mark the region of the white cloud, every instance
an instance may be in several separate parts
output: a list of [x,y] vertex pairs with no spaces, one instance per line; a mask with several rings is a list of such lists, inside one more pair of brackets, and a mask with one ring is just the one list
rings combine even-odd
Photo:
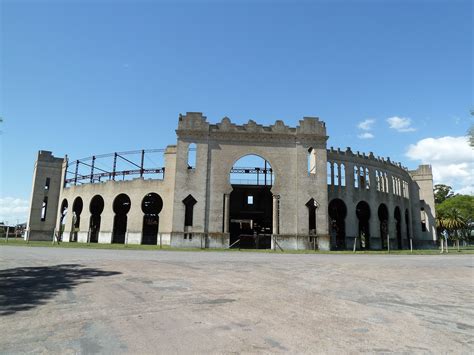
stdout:
[[363,139],[370,139],[374,138],[374,135],[372,133],[368,132],[364,132],[360,134],[359,133],[358,138]]
[[371,130],[374,123],[375,123],[375,119],[367,119],[361,122],[356,126],[360,129],[365,131],[369,131]]
[[415,144],[409,146],[406,155],[409,159],[421,161],[424,164],[432,164],[433,172],[434,183],[442,183],[452,186],[456,193],[468,193],[472,194],[474,190],[474,151],[470,145],[467,137],[455,137],[447,136],[439,138],[426,138],[419,141]]
[[411,126],[411,119],[409,118],[395,116],[387,119],[388,124],[389,122],[389,128],[394,129],[399,132],[410,132],[415,131],[415,128]]
[[375,121],[375,119],[367,119],[358,123],[357,128],[363,132],[358,133],[358,138],[363,139],[370,139],[374,138],[374,134],[372,133],[371,133],[373,125],[374,125]]
[[4,222],[8,221],[10,225],[11,224],[16,224],[17,220],[20,223],[26,222],[29,209],[29,201],[23,200],[18,198],[8,197],[4,198],[0,198],[0,222]]

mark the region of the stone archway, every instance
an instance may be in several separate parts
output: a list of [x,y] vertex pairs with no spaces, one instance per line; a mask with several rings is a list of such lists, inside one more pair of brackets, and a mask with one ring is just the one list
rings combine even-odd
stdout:
[[271,166],[267,160],[257,155],[249,154],[242,157],[234,162],[229,174],[230,182],[232,189],[229,198],[229,202],[224,204],[225,209],[228,204],[229,214],[228,221],[231,247],[265,249],[271,249],[271,236],[273,232],[272,220],[273,197],[271,191],[275,178]]

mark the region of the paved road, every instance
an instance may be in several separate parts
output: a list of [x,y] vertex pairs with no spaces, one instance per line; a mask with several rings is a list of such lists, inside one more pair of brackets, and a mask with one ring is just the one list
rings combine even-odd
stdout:
[[219,252],[131,251],[12,247],[2,246],[0,252],[0,353],[50,353],[73,354],[114,353],[319,353],[376,352],[472,353],[474,349],[474,257],[469,255],[415,256],[359,255],[314,255]]

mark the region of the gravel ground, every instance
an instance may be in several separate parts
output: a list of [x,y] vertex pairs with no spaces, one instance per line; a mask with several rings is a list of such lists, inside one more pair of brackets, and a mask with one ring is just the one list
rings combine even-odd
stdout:
[[474,255],[446,255],[432,256],[386,255],[278,254],[247,252],[205,252],[93,250],[2,246],[0,252],[0,353],[56,353],[60,354],[129,353],[335,353],[369,352],[374,353],[474,353]]

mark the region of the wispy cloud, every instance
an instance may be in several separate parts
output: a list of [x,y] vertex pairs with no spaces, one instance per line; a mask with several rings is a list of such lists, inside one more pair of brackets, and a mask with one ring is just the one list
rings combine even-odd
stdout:
[[375,119],[367,119],[358,123],[357,127],[362,130],[367,131],[371,130],[375,122]]
[[370,118],[363,121],[362,121],[357,124],[357,128],[361,131],[358,135],[359,140],[360,139],[370,139],[374,138],[374,134],[371,132],[373,126],[375,122],[375,119],[370,119]]
[[399,132],[411,132],[416,130],[415,128],[411,126],[412,123],[410,118],[394,116],[387,119],[390,128],[395,130]]
[[368,132],[364,132],[360,134],[359,133],[358,138],[363,139],[370,139],[374,138],[374,135],[372,133]]
[[27,221],[27,216],[29,208],[29,202],[18,198],[9,197],[5,197],[0,199],[0,222],[4,222],[8,221],[11,224],[16,223],[17,219],[21,224],[22,223]]
[[457,137],[446,136],[439,138],[425,138],[409,146],[405,156],[413,160],[418,160],[425,164],[431,164],[433,169],[433,177],[435,183],[441,183],[449,185],[458,193],[474,194],[474,177],[472,173],[474,170],[474,152],[470,146],[468,138],[463,136]]

